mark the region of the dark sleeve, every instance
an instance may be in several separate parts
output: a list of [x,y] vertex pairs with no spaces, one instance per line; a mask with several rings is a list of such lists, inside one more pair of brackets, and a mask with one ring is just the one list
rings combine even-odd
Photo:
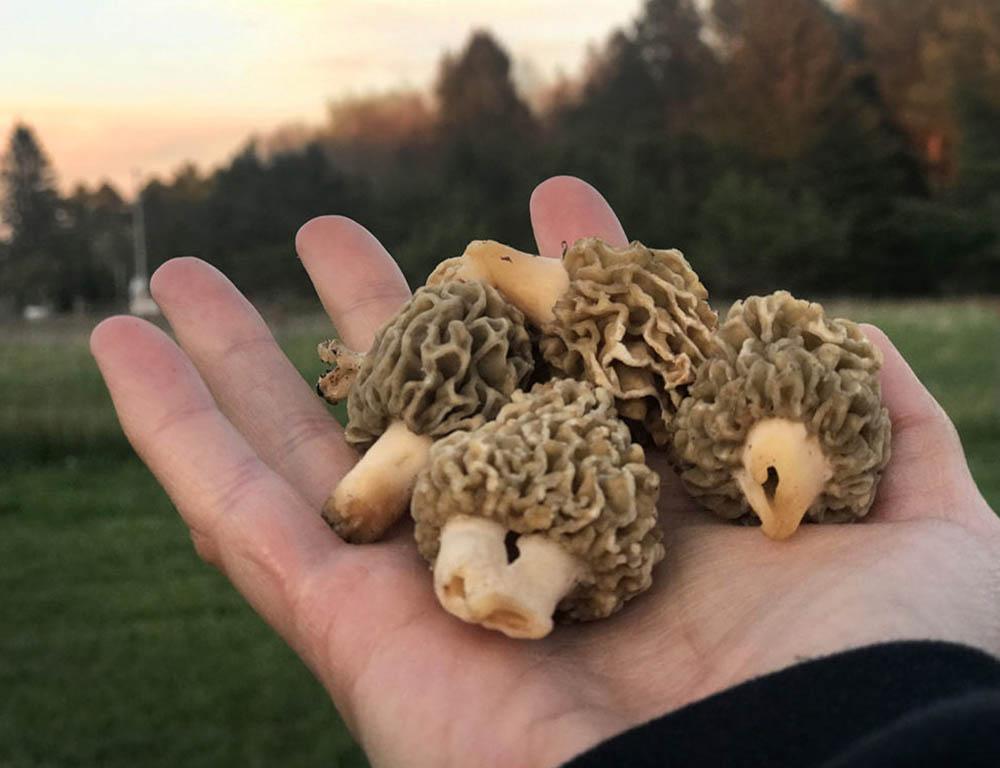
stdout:
[[804,663],[740,685],[620,734],[572,760],[565,768],[697,766],[864,768],[929,765],[1000,767],[1000,661],[967,647],[945,643],[916,641],[871,646]]

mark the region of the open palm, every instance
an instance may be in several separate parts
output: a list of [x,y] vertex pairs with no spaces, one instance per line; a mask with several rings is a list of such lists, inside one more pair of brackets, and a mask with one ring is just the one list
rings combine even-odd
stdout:
[[[195,258],[166,263],[154,277],[151,289],[174,329],[180,348],[153,325],[128,317],[111,318],[96,329],[91,343],[126,433],[184,516],[200,556],[219,567],[322,681],[375,766],[554,765],[621,730],[729,686],[809,657],[884,640],[908,638],[948,639],[1000,652],[1000,524],[973,485],[954,428],[882,333],[865,329],[887,357],[881,381],[894,426],[894,455],[867,523],[850,526],[804,526],[789,542],[770,542],[755,529],[727,525],[694,510],[669,470],[663,469],[662,516],[668,552],[652,590],[609,621],[558,628],[543,641],[517,641],[459,622],[437,606],[428,570],[405,529],[384,543],[360,547],[343,544],[317,514],[330,489],[356,459],[328,411],[285,358],[256,311],[219,272]],[[339,217],[321,217],[301,229],[296,248],[344,342],[361,350],[410,294],[396,265],[375,239],[357,223]],[[601,195],[581,181],[561,176],[537,188],[530,209],[540,254],[557,257],[562,243],[593,234],[620,245],[627,239]]]

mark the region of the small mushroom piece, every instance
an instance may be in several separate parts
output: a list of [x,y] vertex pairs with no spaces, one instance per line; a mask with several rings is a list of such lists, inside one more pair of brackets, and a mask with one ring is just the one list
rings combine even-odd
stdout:
[[827,318],[820,304],[799,300],[781,290],[766,297],[752,297],[734,304],[718,332],[717,352],[702,365],[688,397],[682,402],[676,420],[675,451],[682,464],[681,479],[697,501],[724,518],[759,522],[768,537],[782,540],[794,534],[803,519],[815,522],[847,522],[865,517],[874,501],[880,476],[890,457],[890,422],[881,394],[877,373],[882,363],[881,353],[852,321]]
[[334,340],[320,345],[320,358],[337,367],[320,378],[317,390],[332,403],[347,395],[348,424],[345,437],[350,444],[368,449],[359,462],[339,483],[323,508],[323,516],[343,539],[357,544],[376,541],[405,513],[417,475],[427,462],[432,441],[459,429],[474,429],[493,418],[533,369],[531,342],[521,312],[506,302],[493,288],[485,284],[452,282],[419,289],[399,313],[378,332],[372,348],[364,357],[345,349]]
[[673,417],[698,367],[711,352],[718,318],[707,302],[707,291],[680,251],[650,249],[637,241],[618,249],[597,238],[583,238],[568,248],[561,261],[531,256],[492,241],[473,241],[462,256],[442,263],[429,278],[429,284],[449,280],[480,280],[495,286],[541,330],[540,353],[555,375],[589,381],[614,393],[619,415],[659,446],[669,445]]
[[554,616],[582,622],[609,616],[652,584],[652,567],[664,557],[662,534],[657,524],[658,475],[645,465],[643,449],[632,442],[627,426],[617,418],[611,393],[581,381],[555,380],[515,394],[494,420],[475,430],[455,432],[432,445],[430,462],[417,479],[411,506],[418,549],[433,567],[435,591],[443,608],[465,621],[479,624],[516,638],[540,638],[551,632]]
[[541,327],[554,319],[553,306],[569,287],[570,277],[559,260],[540,257],[519,251],[511,247],[492,240],[479,240],[470,242],[462,256],[442,261],[427,279],[427,286],[454,280],[479,281],[496,287],[506,299],[519,308],[533,325]]

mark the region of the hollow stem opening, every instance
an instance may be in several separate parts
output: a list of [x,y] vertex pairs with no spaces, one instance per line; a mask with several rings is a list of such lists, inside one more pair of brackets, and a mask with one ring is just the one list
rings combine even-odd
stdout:
[[773,418],[760,421],[750,429],[744,444],[741,467],[734,473],[747,500],[761,520],[763,532],[772,539],[786,539],[797,530],[805,514],[815,501],[832,475],[832,468],[816,436],[809,434],[803,423],[781,418]]
[[435,591],[439,601],[446,610],[464,621],[499,631],[513,638],[542,638],[552,630],[552,616],[559,601],[572,589],[582,572],[582,564],[556,543],[542,535],[523,535],[515,539],[516,557],[511,559],[507,549],[508,529],[493,521],[465,516],[458,516],[448,521],[442,530],[439,553],[434,566]]

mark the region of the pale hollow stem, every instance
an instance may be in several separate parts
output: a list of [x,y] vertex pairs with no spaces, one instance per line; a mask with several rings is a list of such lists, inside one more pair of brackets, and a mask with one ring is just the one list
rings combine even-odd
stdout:
[[509,563],[505,541],[509,530],[495,521],[458,515],[447,522],[441,532],[440,547],[434,567],[434,587],[439,601],[446,610],[464,621],[499,631],[512,638],[540,638],[549,634],[553,626],[552,616],[560,600],[570,592],[583,572],[582,563],[555,542],[540,534],[521,535],[517,540],[518,556]]
[[552,321],[554,304],[566,291],[569,285],[569,278],[561,260],[531,255],[492,240],[479,240],[470,242],[461,258],[463,263],[455,277],[488,283],[497,289],[510,303],[519,308],[533,324],[540,326]]
[[334,367],[319,378],[317,384],[317,392],[329,402],[335,404],[346,398],[361,366],[364,355],[349,349],[338,340],[334,339],[319,344],[317,349],[320,360]]
[[402,421],[391,424],[340,482],[324,506],[323,516],[343,539],[352,543],[370,543],[378,540],[407,510],[417,476],[428,462],[432,440],[429,436],[413,434]]
[[816,436],[810,435],[802,422],[779,418],[761,420],[748,433],[742,452],[742,467],[736,471],[735,476],[748,502],[761,519],[763,532],[772,539],[786,539],[796,531],[805,515],[832,476],[832,468]]

